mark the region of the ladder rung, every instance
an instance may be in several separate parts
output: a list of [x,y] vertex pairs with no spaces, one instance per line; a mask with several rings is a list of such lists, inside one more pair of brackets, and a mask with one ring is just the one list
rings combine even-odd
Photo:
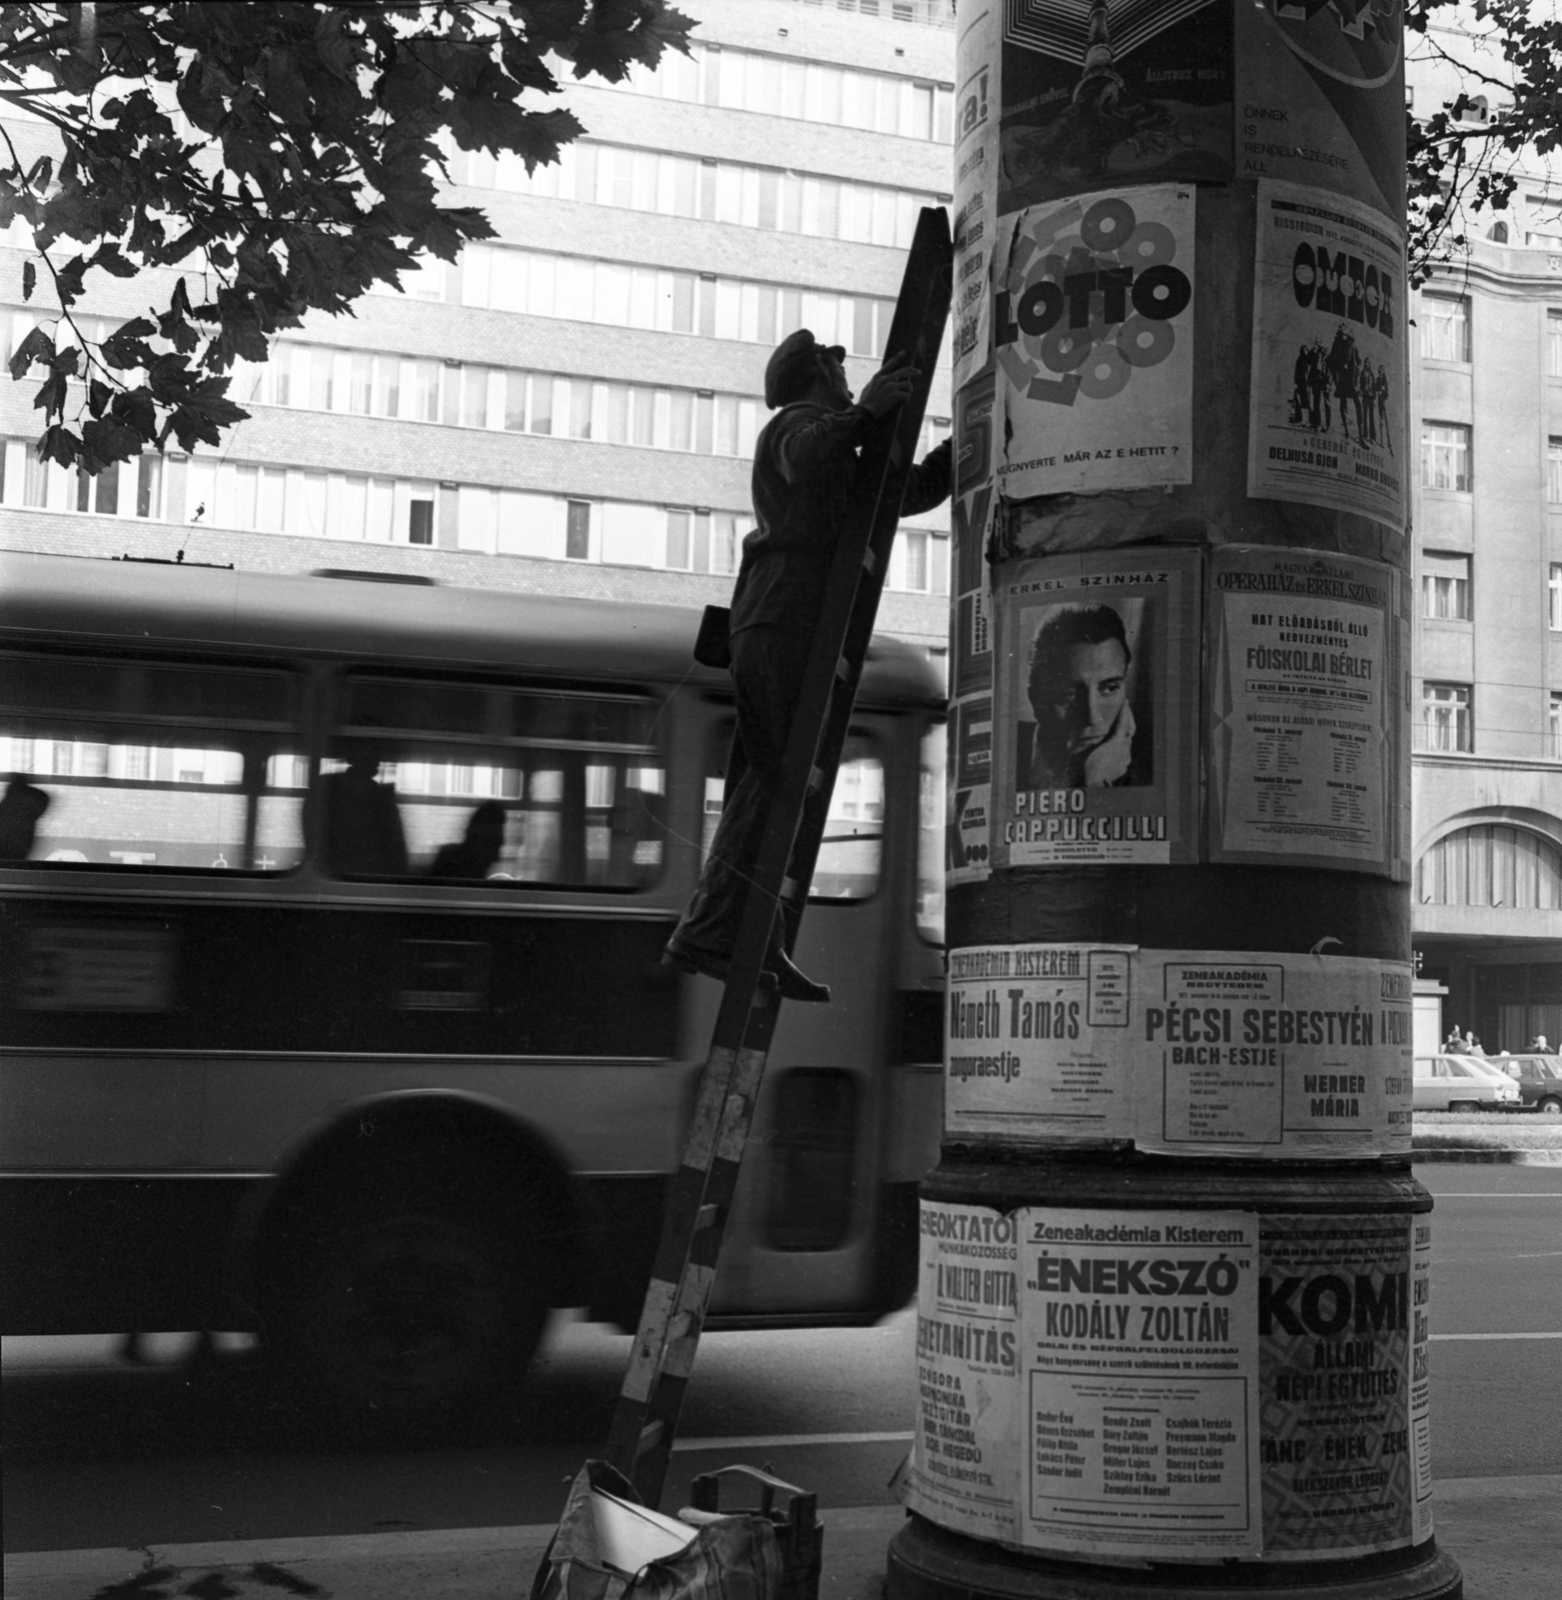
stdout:
[[837,661],[836,670],[836,678],[843,682],[849,681],[851,672],[850,664],[843,654]]
[[816,794],[823,789],[825,780],[823,771],[819,766],[813,766],[810,771],[808,786],[809,792]]
[[791,877],[785,877],[780,890],[779,899],[791,901],[797,898],[799,888],[798,879]]
[[871,574],[877,564],[877,556],[871,545],[864,551],[863,564],[863,570]]
[[637,1443],[637,1455],[643,1455],[655,1446],[664,1432],[666,1427],[665,1422],[658,1420],[650,1423],[642,1428]]
[[696,1213],[692,1229],[697,1232],[705,1230],[715,1225],[720,1215],[720,1207],[714,1204],[705,1204],[700,1207]]

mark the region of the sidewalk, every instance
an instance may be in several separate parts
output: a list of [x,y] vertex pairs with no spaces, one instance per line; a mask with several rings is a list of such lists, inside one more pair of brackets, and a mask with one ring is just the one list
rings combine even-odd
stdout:
[[[306,1600],[525,1600],[552,1526],[460,1530],[31,1554],[7,1558],[4,1571],[7,1600],[156,1600],[184,1593],[219,1600],[280,1600],[284,1595]],[[1437,1537],[1464,1569],[1466,1600],[1555,1600],[1562,1587],[1562,1474],[1529,1477],[1444,1480],[1436,1485]],[[889,1541],[905,1517],[896,1506],[822,1510],[825,1532],[820,1600],[879,1600]]]

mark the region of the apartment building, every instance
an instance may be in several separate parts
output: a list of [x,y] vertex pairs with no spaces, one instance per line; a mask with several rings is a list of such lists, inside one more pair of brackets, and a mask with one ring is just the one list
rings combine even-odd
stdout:
[[[749,458],[764,419],[762,371],[773,344],[798,325],[849,349],[849,379],[860,389],[881,354],[917,210],[949,200],[953,43],[949,0],[681,0],[700,23],[692,58],[675,54],[621,86],[571,82],[565,98],[588,130],[557,165],[528,176],[519,161],[451,151],[452,200],[484,208],[499,236],[358,304],[356,317],[316,317],[276,342],[269,363],[237,371],[231,394],[253,412],[214,449],[147,457],[92,478],[37,460],[31,385],[0,383],[0,541],[6,548],[203,561],[284,573],[337,567],[425,576],[456,585],[697,605],[727,599],[749,515]],[[888,577],[880,626],[943,657],[947,632],[948,514],[907,518]],[[0,235],[0,340],[10,352],[49,305],[21,301],[22,237]],[[81,322],[87,339],[145,307],[148,284],[104,282]],[[949,431],[947,353],[929,402],[926,445]],[[49,148],[49,130],[39,123],[7,123],[25,158]]]
[[[1419,426],[1420,469],[1412,506],[1416,591],[1413,724],[1414,938],[1420,977],[1443,988],[1443,1022],[1473,1030],[1488,1051],[1523,1049],[1538,1032],[1555,1047],[1562,1034],[1562,188],[1539,161],[1530,161],[1511,208],[1479,217],[1467,254],[1436,275],[1417,296],[1418,358],[1412,361],[1412,412]],[[1454,100],[1460,83],[1436,58],[1409,64],[1413,105],[1429,109]],[[1503,114],[1503,96],[1490,89],[1466,108],[1472,123]],[[1442,42],[1456,55],[1469,54],[1471,40],[1451,32]]]

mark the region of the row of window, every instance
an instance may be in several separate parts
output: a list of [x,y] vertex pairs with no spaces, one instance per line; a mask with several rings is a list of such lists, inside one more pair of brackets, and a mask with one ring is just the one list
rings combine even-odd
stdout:
[[[1472,489],[1471,451],[1473,430],[1466,424],[1427,421],[1422,424],[1421,480],[1423,487],[1464,492]],[[1562,436],[1549,436],[1547,443],[1546,472],[1546,500],[1552,504],[1562,504]]]
[[882,356],[896,303],[891,299],[586,259],[516,248],[479,244],[468,246],[461,258],[459,302],[469,307],[771,345],[799,327],[809,327],[821,342],[839,344],[856,356]]
[[[1428,292],[1423,294],[1418,319],[1420,330],[1420,352],[1423,358],[1469,364],[1471,357],[1471,303],[1469,297]],[[1549,310],[1546,319],[1546,363],[1548,376],[1562,379],[1562,310]]]
[[748,50],[692,42],[689,54],[665,51],[655,70],[636,68],[620,86],[638,94],[874,131],[947,144],[952,138],[953,90],[943,84],[772,55]]
[[[450,487],[428,482],[212,460],[197,456],[186,463],[186,520],[199,525],[354,542],[434,546],[437,528],[449,527],[455,548],[472,552],[721,575],[734,574],[750,519],[732,511],[583,499],[469,485]],[[0,452],[0,505],[162,518],[162,458],[148,454],[132,469],[111,468],[96,477],[41,460],[23,440],[8,440]],[[948,593],[948,539],[923,529],[904,528],[896,539],[886,584],[901,593]]]
[[522,158],[507,151],[497,158],[485,152],[448,151],[446,160],[451,181],[463,185],[796,234],[898,248],[909,246],[921,208],[943,203],[948,196],[773,168],[579,140],[562,147],[558,161],[527,172]]
[[[1469,554],[1426,550],[1421,553],[1422,616],[1430,619],[1469,621],[1473,616],[1472,558]],[[1546,592],[1548,625],[1549,629],[1562,631],[1562,563],[1550,563]]]
[[[1422,688],[1420,719],[1414,729],[1413,747],[1429,752],[1474,753],[1473,689],[1469,684],[1425,681]],[[1549,697],[1547,726],[1543,736],[1543,759],[1562,760],[1562,694],[1552,690]]]

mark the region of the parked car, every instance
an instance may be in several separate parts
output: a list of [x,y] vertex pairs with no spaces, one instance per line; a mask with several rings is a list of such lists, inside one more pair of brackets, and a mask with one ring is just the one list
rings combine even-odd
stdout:
[[1541,1054],[1509,1055],[1490,1058],[1490,1064],[1502,1068],[1517,1084],[1522,1105],[1548,1115],[1562,1115],[1562,1058]]
[[1413,1109],[1419,1111],[1438,1111],[1517,1110],[1521,1104],[1519,1084],[1497,1065],[1487,1059],[1460,1055],[1439,1055],[1415,1059],[1413,1075]]

